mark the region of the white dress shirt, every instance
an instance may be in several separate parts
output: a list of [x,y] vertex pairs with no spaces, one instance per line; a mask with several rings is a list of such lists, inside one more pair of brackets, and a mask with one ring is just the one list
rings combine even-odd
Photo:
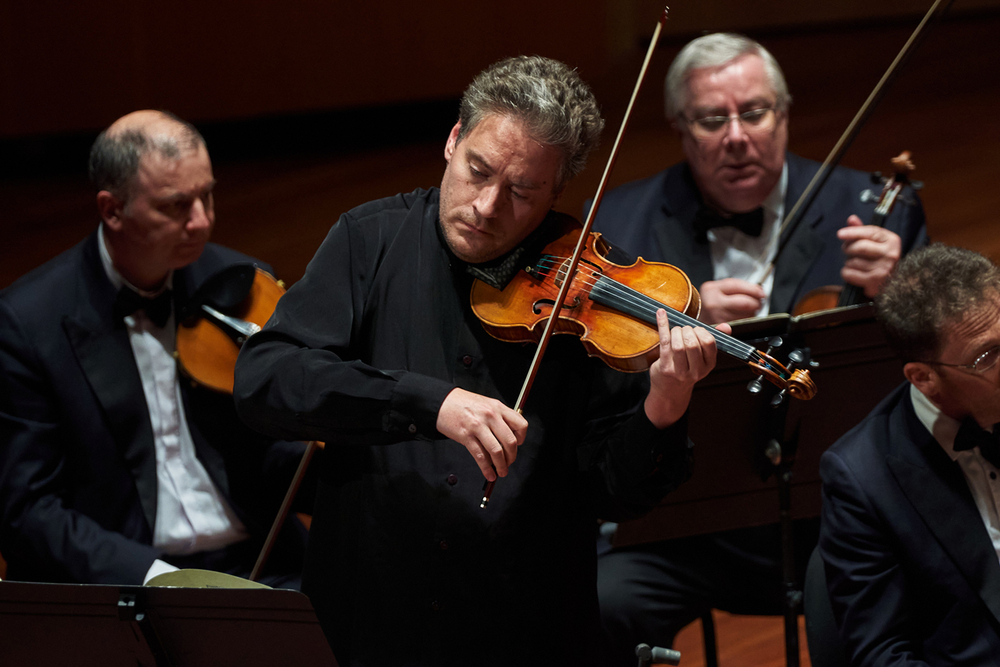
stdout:
[[911,384],[910,391],[911,399],[918,419],[928,429],[950,458],[958,463],[962,470],[982,520],[987,530],[995,551],[1000,560],[1000,515],[997,510],[1000,505],[1000,482],[998,478],[1000,471],[982,456],[978,446],[971,450],[955,451],[954,444],[961,422],[945,414],[921,392]]
[[[173,355],[175,348],[175,329],[173,312],[164,327],[158,327],[140,310],[124,319],[141,380],[152,428],[155,447],[157,479],[157,507],[152,545],[171,555],[183,555],[216,549],[247,539],[247,531],[214,484],[197,456],[186,420],[177,375],[177,363]],[[100,255],[105,271],[116,290],[126,285],[148,299],[172,286],[172,272],[161,290],[151,293],[134,288],[114,267],[104,239],[104,228],[102,224],[99,236]],[[146,576],[146,580],[157,574],[177,569],[157,560]]]
[[[757,237],[750,236],[734,227],[718,227],[707,231],[714,271],[714,279],[735,278],[758,284],[777,253],[780,230],[780,222],[784,215],[784,202],[787,186],[787,162],[778,183],[763,203],[764,222],[761,234]],[[774,280],[774,271],[770,271],[762,285],[765,295],[760,309],[754,316],[764,316],[769,314],[770,301]]]

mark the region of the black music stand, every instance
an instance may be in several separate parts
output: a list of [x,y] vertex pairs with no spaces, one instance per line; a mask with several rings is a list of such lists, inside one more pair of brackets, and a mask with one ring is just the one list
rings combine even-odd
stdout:
[[96,667],[161,667],[178,664],[187,667],[230,665],[270,667],[277,664],[338,666],[307,597],[297,591],[274,589],[163,588],[152,587],[30,583],[5,581],[0,582],[0,664],[9,665]]
[[886,344],[870,303],[795,317],[783,314],[734,323],[733,336],[760,347],[778,335],[783,344],[771,354],[783,362],[793,348],[820,365],[809,370],[819,392],[810,402],[786,398],[777,408],[770,405],[778,390],[765,382],[760,394],[748,394],[747,385],[754,378],[743,363],[720,354],[717,368],[695,387],[690,407],[689,434],[696,447],[693,477],[642,519],[620,523],[614,539],[616,547],[780,522],[786,604],[785,613],[786,664],[790,667],[799,665],[797,617],[801,604],[801,592],[796,588],[792,520],[820,515],[819,459],[825,449],[864,418],[903,379],[901,363]]

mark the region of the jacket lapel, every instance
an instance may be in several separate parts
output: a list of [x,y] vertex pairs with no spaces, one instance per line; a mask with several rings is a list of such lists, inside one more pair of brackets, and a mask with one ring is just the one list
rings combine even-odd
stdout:
[[144,514],[151,530],[155,524],[157,493],[155,449],[152,430],[141,382],[125,326],[116,326],[112,314],[115,292],[101,265],[95,231],[83,249],[83,278],[77,287],[78,305],[76,312],[63,318],[63,329],[97,400],[102,408],[114,441],[120,449],[135,482]]
[[[775,276],[770,308],[771,313],[790,312],[794,305],[793,300],[802,296],[796,292],[822,249],[822,242],[814,230],[824,217],[815,204],[807,210],[799,224],[792,230],[787,230],[782,234],[781,242],[787,242],[780,258],[776,263]],[[786,163],[788,167],[788,181],[784,205],[784,211],[786,216],[798,200],[812,176],[807,162],[791,154],[786,154]]]
[[889,468],[907,497],[957,568],[983,600],[996,621],[1000,622],[1000,562],[984,526],[960,466],[950,458],[916,418],[910,399],[906,397],[902,412],[895,413],[897,433],[905,433],[907,437],[898,441],[899,451],[890,450],[886,457]]
[[694,231],[694,218],[701,204],[701,199],[689,167],[685,161],[682,168],[669,170],[663,185],[664,192],[661,197],[663,222],[652,226],[654,236],[660,252],[659,256],[665,258],[666,262],[675,265],[687,274],[693,285],[697,288],[703,283],[714,279],[714,271],[709,244],[696,241]]

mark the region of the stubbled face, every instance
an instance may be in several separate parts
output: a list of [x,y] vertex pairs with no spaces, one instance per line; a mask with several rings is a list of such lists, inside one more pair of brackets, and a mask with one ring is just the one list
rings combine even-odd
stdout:
[[555,203],[557,183],[562,157],[558,149],[538,143],[525,130],[521,122],[505,116],[490,115],[481,120],[459,143],[458,136],[460,124],[454,126],[447,141],[444,154],[447,164],[441,184],[440,201],[440,222],[446,242],[457,257],[469,263],[481,263],[498,257],[512,249],[538,226]]
[[[931,365],[937,376],[937,396],[929,396],[947,414],[958,419],[971,415],[984,427],[1000,422],[1000,363],[985,372],[978,372],[968,369]],[[1000,300],[992,300],[982,307],[966,314],[963,320],[949,329],[945,345],[935,361],[953,364],[971,364],[982,354],[1000,343]]]
[[[749,211],[761,205],[779,181],[782,171],[787,144],[787,113],[777,111],[774,125],[769,131],[748,133],[742,123],[731,121],[719,136],[708,140],[695,138],[683,118],[675,121],[675,128],[681,135],[683,148],[697,184],[707,203],[722,212],[736,213]],[[687,119],[711,116],[731,116],[755,109],[775,106],[776,96],[767,78],[761,58],[755,55],[743,55],[718,68],[701,68],[693,70],[687,81],[688,97],[682,112]]]
[[168,271],[186,266],[199,258],[211,234],[215,220],[213,193],[215,182],[209,157],[204,146],[198,146],[197,150],[185,149],[177,159],[167,158],[154,151],[142,156],[137,174],[133,180],[128,201],[120,210],[118,218],[121,242],[120,251],[132,261],[143,265],[144,273],[165,276]]

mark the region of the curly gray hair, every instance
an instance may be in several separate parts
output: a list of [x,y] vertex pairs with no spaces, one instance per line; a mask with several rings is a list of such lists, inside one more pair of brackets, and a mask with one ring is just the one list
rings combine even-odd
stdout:
[[556,190],[561,191],[566,184],[584,168],[588,155],[597,145],[604,123],[592,92],[575,71],[559,61],[537,56],[518,56],[499,61],[476,76],[463,95],[460,108],[458,141],[462,140],[482,120],[489,115],[496,114],[515,118],[524,123],[527,130],[535,140],[560,150],[564,154]]

